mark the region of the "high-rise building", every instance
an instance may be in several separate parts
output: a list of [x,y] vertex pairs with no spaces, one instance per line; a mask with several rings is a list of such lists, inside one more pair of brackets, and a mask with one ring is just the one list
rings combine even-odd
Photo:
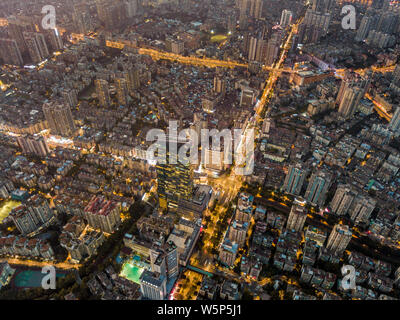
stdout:
[[266,48],[265,59],[265,63],[266,65],[271,66],[275,61],[278,56],[280,45],[280,33],[274,33],[271,38],[268,42]]
[[360,25],[357,31],[357,33],[355,39],[356,41],[360,42],[366,39],[370,31],[374,29],[376,25],[377,21],[376,17],[374,16],[365,15],[361,21]]
[[355,79],[350,75],[346,75],[346,78],[342,80],[342,83],[337,97],[336,102],[339,106],[338,112],[341,117],[348,119],[352,117],[357,109],[361,99],[363,98],[368,90],[370,85],[370,81],[369,77],[364,78],[360,79]]
[[239,247],[238,243],[232,242],[229,238],[225,238],[223,243],[221,245],[219,251],[219,260],[224,264],[230,267],[234,265],[237,254]]
[[166,276],[145,270],[140,277],[140,285],[143,298],[151,300],[163,300],[166,298],[167,294],[166,284],[167,280]]
[[390,11],[383,12],[380,16],[378,21],[376,30],[385,34],[394,34],[397,29],[399,22],[398,18],[399,14],[396,12],[389,10]]
[[373,47],[377,47],[382,49],[385,48],[392,47],[396,42],[396,38],[394,35],[386,34],[386,33],[374,30],[371,30],[369,33],[367,38],[365,42],[370,46]]
[[57,29],[48,29],[50,30],[46,30],[45,35],[46,42],[49,44],[49,51],[50,49],[54,52],[55,51],[62,50],[64,45],[61,37]]
[[96,91],[99,101],[100,106],[104,107],[108,107],[110,104],[111,100],[109,92],[109,86],[107,81],[102,79],[96,79],[95,82]]
[[140,0],[124,0],[124,2],[126,10],[126,14],[127,18],[131,18],[138,15],[140,8]]
[[400,132],[400,107],[397,107],[391,120],[389,124],[389,127],[392,131],[396,132]]
[[166,255],[166,260],[167,274],[168,278],[171,278],[177,276],[179,272],[179,256],[177,247],[173,241],[167,241],[164,245],[163,249]]
[[249,11],[249,15],[254,18],[256,19],[260,19],[262,16],[263,0],[249,0],[250,4]]
[[248,57],[249,61],[256,61],[260,62],[263,60],[263,56],[264,46],[266,45],[265,40],[260,37],[251,37],[250,40],[249,49],[249,53]]
[[308,240],[315,241],[316,243],[319,247],[323,247],[326,239],[327,237],[327,233],[323,230],[318,228],[311,225],[310,225],[306,227],[306,230],[304,236],[305,240],[308,241]]
[[242,87],[241,94],[240,106],[252,106],[255,101],[257,95],[255,91],[252,88],[248,87]]
[[334,213],[339,216],[344,215],[349,211],[354,199],[356,195],[356,193],[350,185],[346,185],[342,184],[338,186],[334,196],[331,203],[331,208]]
[[302,187],[307,176],[309,170],[305,170],[300,163],[295,163],[297,164],[291,165],[289,167],[288,173],[286,176],[282,189],[287,193],[295,195],[300,195]]
[[225,94],[226,92],[226,82],[224,78],[218,75],[214,77],[214,92],[219,93]]
[[87,221],[90,226],[96,229],[99,229],[104,232],[108,233],[112,233],[118,228],[121,223],[120,212],[119,204],[115,201],[107,200],[101,196],[93,196],[92,198],[84,210],[84,217]]
[[54,212],[50,207],[48,201],[38,195],[34,195],[28,199],[25,203],[13,209],[10,215],[17,228],[23,235],[27,235],[37,231],[40,228],[51,220],[54,216]]
[[175,54],[181,54],[184,52],[185,48],[184,42],[177,37],[167,37],[165,41],[166,50]]
[[362,90],[358,87],[351,86],[351,87],[346,88],[342,99],[339,106],[338,112],[343,118],[348,119],[352,117],[357,109],[357,107],[359,103],[363,96],[363,94]]
[[330,12],[334,5],[335,1],[336,0],[312,0],[312,10],[317,12],[328,13]]
[[237,20],[237,16],[235,11],[234,11],[230,13],[232,14],[227,14],[226,18],[226,22],[228,33],[232,34],[233,33],[236,31]]
[[8,28],[8,33],[10,38],[16,41],[17,44],[22,55],[26,53],[28,49],[24,38],[23,32],[34,32],[35,30],[34,25],[20,19],[14,16],[10,16],[12,17],[7,18]]
[[119,27],[123,24],[127,15],[127,7],[125,2],[121,1],[113,2],[106,0],[96,0],[96,4],[99,21],[104,25],[107,30],[111,30]]
[[352,233],[348,226],[346,225],[342,225],[339,224],[335,225],[328,239],[327,245],[326,248],[333,253],[340,254],[342,254],[347,247],[352,237]]
[[0,179],[0,198],[5,199],[11,197],[11,193],[15,190],[14,184],[10,181],[6,179]]
[[304,206],[305,205],[304,201],[296,199],[291,208],[291,210],[288,218],[287,223],[286,229],[289,230],[302,231],[307,217],[307,213]]
[[128,90],[127,83],[125,79],[117,78],[116,80],[115,78],[117,93],[117,99],[120,105],[125,106],[128,104]]
[[244,223],[240,223],[240,222],[235,220],[229,227],[229,231],[228,236],[231,241],[238,244],[240,248],[241,247],[245,244],[247,232],[249,227],[249,223],[245,222]]
[[16,269],[11,268],[9,264],[6,262],[1,262],[0,265],[0,291],[3,287],[7,286],[13,277],[14,273],[15,273]]
[[262,17],[263,1],[264,0],[241,0],[237,1],[237,8],[239,9],[240,15],[241,18],[250,17],[257,19],[259,19]]
[[134,95],[136,92],[136,91],[140,86],[140,77],[138,68],[132,67],[127,70],[125,78],[126,78],[128,89],[130,95]]
[[281,16],[280,25],[282,28],[286,28],[287,27],[291,24],[292,18],[292,12],[289,10],[285,9],[284,11],[283,9]]
[[302,23],[299,28],[299,37],[298,41],[303,44],[310,43],[314,43],[319,41],[319,39],[327,34],[329,26],[331,19],[330,13],[326,13],[315,11],[308,9],[306,13],[305,17]]
[[366,195],[360,194],[355,197],[355,198],[349,213],[350,213],[350,217],[353,222],[357,225],[363,223],[367,223],[372,213],[375,208],[377,201],[374,199]]
[[65,105],[66,105],[72,108],[77,106],[78,102],[78,95],[76,90],[74,89],[64,89],[61,94],[64,100]]
[[325,202],[327,192],[331,184],[332,175],[328,172],[323,170],[318,170],[313,173],[310,179],[305,195],[305,199],[309,202],[315,205],[322,207]]
[[102,23],[105,23],[107,16],[107,12],[108,0],[96,0],[96,6],[97,10],[98,18]]
[[44,60],[48,57],[49,57],[49,52],[45,38],[43,34],[42,33],[34,32],[25,32],[23,33],[25,41],[25,42],[27,46],[29,54],[33,63],[38,63]]
[[393,81],[398,82],[400,82],[400,64],[397,64],[394,71],[392,75],[393,77]]
[[44,157],[50,153],[47,143],[44,138],[43,136],[35,135],[37,136],[25,135],[17,137],[17,141],[24,154],[32,154],[40,157]]
[[93,31],[93,23],[91,15],[88,7],[86,2],[82,2],[74,5],[73,13],[72,15],[74,24],[76,28],[78,33],[86,34],[92,31]]
[[209,169],[217,171],[222,171],[226,168],[225,161],[225,156],[223,148],[211,147],[205,150],[205,160],[203,164],[206,169]]
[[171,163],[171,158],[169,152],[166,152],[166,159],[165,163],[157,163],[156,167],[158,187],[158,193],[160,208],[165,209],[169,208],[175,210],[178,206],[179,199],[183,199],[190,200],[193,194],[193,173],[189,163],[184,163],[178,159],[176,164]]
[[150,263],[152,272],[159,274],[166,277],[167,271],[166,261],[165,257],[166,257],[164,253],[161,249],[157,248],[154,248],[150,249]]
[[5,64],[9,64],[13,65],[22,66],[24,62],[20,51],[16,41],[15,40],[7,39],[1,39],[0,37],[0,56]]
[[67,105],[56,102],[48,102],[43,105],[43,112],[45,116],[47,122],[52,134],[56,135],[65,136],[71,136],[75,133],[76,129],[74,121],[70,107]]

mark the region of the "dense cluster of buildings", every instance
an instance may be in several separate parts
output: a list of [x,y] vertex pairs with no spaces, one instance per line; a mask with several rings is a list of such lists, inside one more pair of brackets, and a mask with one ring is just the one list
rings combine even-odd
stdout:
[[[139,200],[146,204],[146,212],[134,212],[134,224],[120,241],[124,243],[118,256],[123,267],[138,270],[137,280],[117,274],[111,265],[91,276],[87,286],[91,294],[104,300],[145,299],[166,300],[186,269],[199,273],[191,263],[192,259],[214,274],[223,275],[223,282],[204,275],[196,294],[198,299],[240,299],[248,285],[252,294],[262,298],[282,290],[294,300],[314,299],[310,286],[321,299],[392,299],[400,284],[400,267],[395,254],[384,260],[382,253],[399,249],[400,231],[399,203],[400,199],[400,72],[399,55],[400,7],[396,1],[352,1],[357,7],[357,29],[344,29],[338,11],[341,3],[332,0],[280,1],[270,5],[264,0],[234,0],[221,1],[167,0],[163,1],[119,0],[71,1],[57,5],[57,28],[44,29],[39,6],[28,1],[17,5],[5,0],[0,6],[0,63],[0,205],[18,203],[0,220],[0,256],[11,258],[56,261],[63,256],[68,263],[84,263],[96,255],[107,240],[120,231],[130,206]],[[257,127],[253,171],[242,177],[235,176],[237,164],[225,161],[231,156],[234,130],[245,130]],[[157,150],[157,156],[166,153],[166,161],[150,159],[147,151],[153,147],[152,129],[182,147],[207,129],[212,134],[192,144],[197,161],[173,161],[173,143]],[[356,267],[357,288],[350,291],[342,290],[339,269],[344,263]],[[6,264],[0,264],[0,289],[8,283],[14,271]],[[184,134],[179,134],[168,126],[173,120]]]

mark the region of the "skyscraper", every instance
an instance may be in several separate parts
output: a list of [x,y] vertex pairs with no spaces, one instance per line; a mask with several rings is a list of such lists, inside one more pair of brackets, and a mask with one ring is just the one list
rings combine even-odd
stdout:
[[60,35],[57,29],[50,29],[45,31],[45,38],[47,42],[49,45],[49,50],[51,49],[53,52],[59,50],[63,49],[63,43]]
[[291,165],[289,166],[288,175],[287,173],[282,189],[287,193],[295,195],[299,195],[301,191],[302,187],[307,176],[308,171],[304,169],[300,163],[295,163],[297,164]]
[[72,15],[74,24],[76,28],[78,33],[86,34],[93,30],[93,24],[89,9],[86,3],[82,2],[74,5],[74,9]]
[[203,164],[206,169],[209,169],[219,171],[223,171],[226,167],[224,160],[225,155],[224,152],[223,148],[215,148],[211,147],[205,150],[205,157],[204,162]]
[[337,254],[342,254],[347,247],[352,237],[352,233],[348,226],[346,225],[342,225],[339,224],[335,225],[328,239],[327,245],[326,248],[330,251]]
[[137,90],[140,86],[140,78],[139,71],[138,69],[134,67],[130,67],[125,74],[125,78],[127,82],[128,90],[128,91],[130,95],[134,95],[136,92],[136,88]]
[[229,227],[229,231],[228,236],[231,241],[238,244],[240,248],[241,247],[243,246],[246,240],[247,233],[249,226],[248,222],[240,223],[241,222],[235,220]]
[[397,107],[391,120],[389,124],[389,128],[393,131],[395,132],[399,132],[400,130],[400,107]]
[[302,231],[303,228],[307,217],[307,213],[304,206],[305,203],[301,200],[296,199],[293,204],[289,215],[286,228],[287,230],[291,230]]
[[292,12],[290,10],[284,9],[286,10],[283,10],[281,15],[280,26],[283,28],[285,28],[291,24],[292,18]]
[[179,256],[177,247],[173,241],[167,241],[164,246],[163,248],[166,255],[167,276],[170,278],[177,276],[179,272]]
[[156,167],[158,187],[158,193],[160,208],[164,209],[176,209],[178,206],[179,199],[184,199],[189,200],[193,195],[193,173],[189,163],[184,163],[178,159],[176,164],[171,163],[170,153],[166,152],[167,157],[165,163],[157,163]]
[[250,4],[249,13],[250,16],[256,19],[260,19],[262,16],[263,0],[250,0]]
[[363,194],[360,194],[355,197],[352,206],[350,210],[350,217],[353,222],[357,225],[361,223],[367,223],[372,213],[375,208],[377,201],[374,199],[368,196]]
[[118,228],[121,222],[120,213],[119,203],[113,201],[107,200],[102,196],[93,196],[92,198],[84,210],[84,216],[89,225],[93,228],[99,229],[103,232],[112,233]]
[[7,39],[0,39],[0,56],[5,64],[9,64],[13,65],[22,66],[23,64],[23,59],[20,51],[16,41],[15,40]]
[[25,32],[23,33],[25,41],[25,42],[27,46],[29,54],[33,63],[38,63],[42,61],[49,56],[49,52],[45,39],[44,35],[42,33],[32,32]]
[[272,36],[268,42],[267,47],[266,45],[265,62],[266,65],[271,66],[275,61],[278,56],[280,45],[280,33],[276,32]]
[[400,64],[397,64],[394,71],[392,75],[393,77],[393,81],[399,82],[400,80]]
[[299,28],[299,42],[304,44],[309,43],[314,43],[320,40],[319,39],[327,34],[331,19],[330,13],[326,13],[315,11],[308,9],[306,13],[305,17],[302,23]]
[[243,18],[247,16],[249,16],[256,19],[260,19],[262,15],[263,1],[261,0],[240,0],[237,2],[237,6],[239,9],[240,13],[240,17]]
[[248,57],[249,61],[257,61],[261,62],[263,57],[263,49],[265,45],[265,40],[261,39],[263,38],[255,37],[251,37],[250,40],[249,50],[249,54]]
[[360,25],[357,31],[357,33],[355,39],[356,41],[360,42],[366,39],[370,31],[374,29],[377,21],[376,22],[376,17],[372,16],[365,15],[361,21]]
[[96,91],[99,101],[100,106],[104,107],[108,107],[109,106],[111,101],[109,93],[109,86],[107,81],[102,79],[96,79],[95,82]]
[[164,300],[167,294],[166,283],[167,278],[163,275],[155,273],[145,270],[140,277],[140,285],[143,298],[153,300]]
[[325,200],[327,192],[331,184],[332,175],[328,172],[323,170],[318,170],[313,173],[310,179],[305,195],[305,199],[309,202],[320,207],[324,205]]
[[125,4],[127,18],[131,18],[135,16],[139,13],[140,5],[140,0],[124,0],[124,4]]
[[332,200],[331,205],[332,211],[337,215],[342,216],[340,215],[345,215],[349,210],[351,206],[356,195],[355,191],[353,189],[350,185],[346,185],[343,184],[339,185]]
[[24,154],[32,154],[41,157],[45,157],[46,155],[50,153],[49,147],[48,146],[43,136],[37,136],[23,135],[25,136],[21,136],[17,137],[17,141]]
[[214,92],[219,93],[225,94],[226,90],[226,82],[224,78],[222,76],[216,75],[214,78]]
[[76,130],[71,110],[69,106],[56,102],[48,102],[43,105],[43,112],[47,121],[47,122],[52,134],[56,135],[65,136],[70,136],[74,134]]
[[369,88],[370,82],[369,76],[365,78],[359,79],[353,79],[347,76],[342,82],[336,101],[336,103],[339,105],[338,114],[345,119],[351,118],[354,114],[361,100],[365,95]]
[[398,13],[390,10],[388,11],[384,11],[380,16],[378,21],[376,30],[385,34],[392,34],[397,30],[398,22],[399,24],[398,17]]
[[22,55],[28,50],[24,37],[23,32],[34,32],[35,30],[33,25],[14,16],[10,16],[12,17],[7,18],[8,28],[8,33],[10,38],[16,41],[17,44]]
[[343,118],[347,119],[351,118],[354,114],[358,105],[359,102],[363,96],[362,93],[361,89],[357,87],[351,86],[352,87],[347,87],[344,92],[344,94],[339,106],[338,112]]
[[68,106],[72,108],[72,107],[76,107],[78,103],[78,98],[77,91],[74,89],[64,89],[61,94],[64,100],[64,103]]
[[336,0],[312,0],[312,10],[317,12],[328,13],[329,13],[332,8],[333,8],[335,1]]
[[96,7],[97,11],[98,19],[104,24],[107,18],[107,9],[108,1],[106,0],[96,0]]
[[120,105],[125,106],[127,105],[128,101],[128,90],[127,83],[125,79],[117,78],[116,80],[115,78],[117,93],[117,98]]
[[21,233],[21,234],[26,235],[36,231],[42,226],[48,222],[54,217],[54,213],[50,207],[48,201],[38,195],[33,195],[35,196],[30,197],[26,202],[13,210],[10,215],[17,228]]

